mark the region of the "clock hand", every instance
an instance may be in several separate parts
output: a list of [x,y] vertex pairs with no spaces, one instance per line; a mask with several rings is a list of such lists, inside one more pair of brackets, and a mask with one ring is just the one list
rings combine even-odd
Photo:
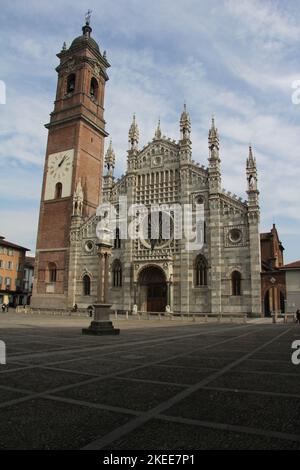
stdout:
[[63,159],[61,161],[58,166],[59,167],[61,167],[62,163],[63,163],[67,156],[68,155],[64,155]]

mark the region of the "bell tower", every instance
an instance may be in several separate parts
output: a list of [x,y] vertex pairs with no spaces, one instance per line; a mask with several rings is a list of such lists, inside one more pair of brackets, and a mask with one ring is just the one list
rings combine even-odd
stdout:
[[86,14],[86,22],[82,28],[82,35],[74,39],[69,48],[64,44],[57,56],[60,62],[57,68],[58,78],[54,109],[50,115],[50,122],[45,126],[48,130],[48,137],[44,170],[36,251],[35,278],[32,301],[32,307],[49,308],[66,308],[68,293],[68,274],[71,222],[78,185],[81,185],[81,206],[80,217],[84,218],[93,214],[99,204],[102,190],[102,182],[104,141],[106,136],[104,116],[104,98],[105,84],[108,79],[107,69],[110,65],[107,60],[105,51],[101,53],[99,46],[91,35],[90,14]]

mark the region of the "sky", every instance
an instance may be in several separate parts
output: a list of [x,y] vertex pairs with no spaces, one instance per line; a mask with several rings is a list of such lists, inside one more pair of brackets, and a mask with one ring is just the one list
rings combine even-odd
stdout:
[[85,12],[91,8],[92,36],[96,39],[102,52],[106,50],[111,67],[108,72],[110,79],[106,84],[105,117],[117,159],[115,175],[119,176],[125,171],[128,131],[134,111],[139,125],[141,147],[152,139],[159,117],[163,134],[178,141],[180,114],[186,101],[192,124],[193,160],[207,166],[208,150],[207,136],[212,114],[219,130],[222,168],[222,187],[246,199],[246,183],[245,166],[250,142],[258,164],[261,211],[261,232],[269,231],[275,222],[285,249],[285,263],[300,259],[300,131],[300,105],[292,102],[293,82],[300,79],[300,12],[297,1],[241,0],[92,0],[13,1],[1,2],[0,48],[1,52],[0,79],[6,84],[6,104],[0,104],[0,234],[10,240],[30,248],[34,254],[47,134],[44,124],[48,122],[55,97],[58,60],[56,56],[65,40],[68,45],[81,33]]

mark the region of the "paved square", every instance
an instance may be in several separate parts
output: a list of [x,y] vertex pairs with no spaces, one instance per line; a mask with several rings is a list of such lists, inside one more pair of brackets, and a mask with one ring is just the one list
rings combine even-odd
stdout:
[[246,324],[214,323],[201,324],[181,321],[121,320],[115,325],[121,329],[120,337],[87,337],[81,335],[81,328],[89,325],[89,318],[57,318],[18,314],[2,314],[0,318],[0,339],[7,343],[7,365],[0,365],[0,449],[158,449],[162,450],[199,449],[300,449],[300,367],[291,363],[291,342],[300,338],[300,327],[293,324],[269,324],[261,322],[251,322]]

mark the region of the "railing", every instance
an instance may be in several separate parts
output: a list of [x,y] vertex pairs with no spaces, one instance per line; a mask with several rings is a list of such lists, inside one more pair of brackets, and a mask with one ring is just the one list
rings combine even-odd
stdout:
[[296,321],[296,315],[293,313],[282,313],[272,312],[271,315],[273,323],[277,323],[278,319],[283,319],[284,324],[285,323],[288,323],[289,318],[290,319],[294,322]]
[[218,314],[197,312],[195,313],[187,313],[175,312],[165,313],[167,312],[137,311],[135,315],[128,311],[115,311],[115,319],[125,318],[127,320],[136,318],[139,320],[145,319],[147,320],[154,319],[163,320],[161,319],[174,321],[179,319],[183,321],[188,320],[195,322],[200,319],[202,319],[207,322],[211,319],[215,319],[215,321],[220,322],[224,320],[228,320],[232,322],[237,319],[242,319],[246,324],[247,320],[247,314],[243,313],[224,313]]
[[78,310],[77,312],[73,312],[70,310],[64,310],[60,309],[52,310],[46,308],[44,309],[34,308],[34,309],[29,306],[17,306],[15,310],[17,314],[18,313],[29,314],[41,315],[62,316],[83,317],[85,317],[89,315],[86,309],[82,310]]
[[[139,311],[134,314],[129,310],[112,310],[111,314],[114,315],[115,320],[155,320],[176,321],[176,320],[196,322],[201,320],[201,322],[207,323],[210,321],[220,322],[225,321],[233,322],[237,320],[247,323],[247,314],[243,313],[224,313],[218,314],[197,312],[195,313],[190,313],[172,312],[168,313],[164,312],[144,311]],[[18,306],[16,309],[16,313],[43,315],[77,317],[85,317],[89,316],[89,312],[86,310],[79,310],[75,313],[70,310],[33,309],[29,306]]]

